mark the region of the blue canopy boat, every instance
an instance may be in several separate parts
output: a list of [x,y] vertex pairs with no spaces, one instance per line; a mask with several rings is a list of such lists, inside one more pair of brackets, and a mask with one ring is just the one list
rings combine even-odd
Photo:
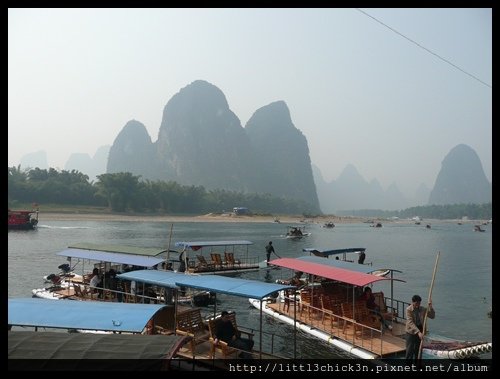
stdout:
[[[169,327],[169,320],[173,317],[172,306],[160,305],[94,302],[60,301],[32,298],[17,298],[8,300],[8,337],[9,341],[8,354],[10,368],[26,370],[39,369],[82,369],[86,370],[105,369],[168,369],[170,361],[190,339],[184,336],[144,335],[139,336],[135,334],[151,333],[155,326]],[[46,329],[66,329],[70,331],[92,331],[92,334],[44,332],[37,330]],[[13,327],[34,328],[35,332],[13,330]],[[109,334],[96,334],[95,331],[111,333]]]
[[[254,280],[230,277],[219,275],[184,275],[165,271],[145,270],[138,270],[125,273],[119,275],[120,279],[131,280],[149,285],[168,288],[174,291],[174,296],[178,296],[179,292],[184,288],[189,288],[208,291],[216,295],[221,294],[232,296],[241,297],[246,299],[253,298],[261,300],[265,299],[272,295],[285,290],[294,288],[293,286],[273,283],[268,283]],[[261,358],[265,355],[267,357],[271,356],[276,357],[271,344],[271,351],[266,351],[268,345],[263,344],[263,322],[262,320],[263,314],[261,310],[259,321],[259,334],[258,353]],[[212,316],[206,315],[212,319],[219,317],[216,300],[213,311]],[[254,329],[243,326],[243,330],[253,330]],[[238,328],[241,328],[238,323]]]

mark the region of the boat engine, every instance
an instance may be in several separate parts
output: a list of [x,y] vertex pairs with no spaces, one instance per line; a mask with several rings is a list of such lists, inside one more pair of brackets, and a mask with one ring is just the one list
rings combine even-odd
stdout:
[[66,264],[62,264],[58,266],[58,270],[59,268],[63,274],[66,274],[70,272],[71,270],[71,268],[69,264],[65,263]]

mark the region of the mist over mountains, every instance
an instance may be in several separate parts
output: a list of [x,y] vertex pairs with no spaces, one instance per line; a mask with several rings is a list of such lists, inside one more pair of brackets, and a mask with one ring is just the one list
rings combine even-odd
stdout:
[[[284,101],[277,101],[257,109],[243,128],[238,118],[229,108],[226,98],[220,89],[205,81],[197,80],[182,89],[170,99],[164,108],[157,141],[153,142],[145,126],[139,121],[130,119],[119,133],[111,146],[101,146],[92,158],[86,153],[73,153],[65,165],[66,170],[74,169],[89,175],[91,180],[102,173],[130,172],[145,179],[154,180],[175,181],[183,185],[202,186],[209,190],[231,190],[249,193],[266,193],[276,196],[294,199],[310,204],[312,209],[328,214],[343,211],[365,209],[397,210],[419,205],[491,202],[492,192],[478,156],[473,149],[466,145],[459,145],[452,149],[442,162],[442,166],[432,191],[422,183],[411,200],[406,198],[393,182],[385,191],[376,178],[367,182],[352,164],[347,165],[338,178],[330,182],[325,181],[319,169],[311,164],[307,139],[293,124],[288,107]],[[48,168],[46,153],[41,151],[24,156],[21,163],[22,167]]]
[[111,146],[107,168],[108,173],[127,171],[151,180],[172,180],[184,185],[204,186],[208,190],[222,189],[250,193],[264,193],[306,202],[316,211],[320,210],[313,177],[307,141],[304,135],[293,125],[287,105],[282,101],[274,102],[256,110],[244,129],[239,119],[229,108],[227,101],[221,90],[206,81],[198,80],[183,88],[169,100],[165,107],[157,141],[153,143],[145,127],[137,121],[129,121]]

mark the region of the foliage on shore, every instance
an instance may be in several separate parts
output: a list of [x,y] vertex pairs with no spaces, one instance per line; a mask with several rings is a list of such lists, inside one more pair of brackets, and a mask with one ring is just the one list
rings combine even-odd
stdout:
[[[8,180],[8,208],[31,208],[31,203],[43,203],[45,212],[73,213],[77,212],[99,214],[119,213],[166,214],[194,214],[217,213],[231,210],[235,206],[244,206],[250,208],[254,214],[277,214],[302,215],[307,218],[313,218],[318,215],[309,204],[298,200],[274,197],[268,194],[251,194],[222,190],[207,191],[201,186],[184,186],[174,182],[152,181],[141,181],[139,176],[135,176],[130,173],[100,174],[96,183],[90,182],[88,176],[76,171],[58,171],[52,168],[48,170],[35,169],[22,171],[19,167],[9,167]],[[486,204],[464,204],[420,206],[396,211],[389,211],[369,209],[339,212],[336,216],[374,217],[387,219],[392,217],[405,218],[419,217],[429,219],[460,219],[465,216],[471,219],[481,219],[486,220],[492,218],[492,203]]]

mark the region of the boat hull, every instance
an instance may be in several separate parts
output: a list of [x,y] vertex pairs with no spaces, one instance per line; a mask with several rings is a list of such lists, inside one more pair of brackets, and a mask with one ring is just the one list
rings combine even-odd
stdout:
[[[297,322],[292,318],[282,313],[276,311],[267,306],[267,300],[262,301],[262,311],[266,314],[293,327],[295,326],[299,330],[323,341],[351,355],[356,358],[369,359],[381,359],[378,355],[372,353],[330,334],[311,326],[297,320]],[[462,343],[455,341],[436,343],[429,346],[424,346],[422,353],[423,358],[430,359],[436,358],[451,359],[465,359],[477,356],[477,355],[491,352],[492,348],[492,343]],[[257,299],[249,299],[250,304],[259,310],[261,306],[261,301]],[[391,358],[404,358],[403,354]],[[456,347],[451,347],[452,343]]]

